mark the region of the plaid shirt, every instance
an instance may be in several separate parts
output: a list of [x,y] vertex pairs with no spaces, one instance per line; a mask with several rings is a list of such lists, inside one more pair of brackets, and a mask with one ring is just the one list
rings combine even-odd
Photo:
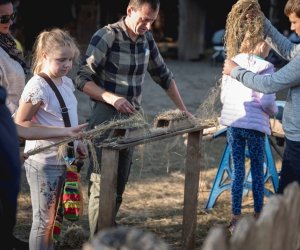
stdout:
[[147,32],[143,35],[139,36],[136,42],[133,42],[128,35],[123,17],[120,21],[106,26],[98,30],[92,37],[86,52],[84,63],[79,70],[75,81],[78,89],[82,90],[87,81],[93,81],[107,91],[123,96],[129,101],[139,110],[141,103],[142,86],[144,82],[144,78],[147,70],[150,74],[153,80],[166,90],[168,89],[173,75],[166,65],[158,49],[151,32]]

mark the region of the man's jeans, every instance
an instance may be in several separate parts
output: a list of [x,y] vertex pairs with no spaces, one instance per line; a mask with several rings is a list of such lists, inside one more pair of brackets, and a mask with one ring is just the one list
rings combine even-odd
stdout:
[[[100,191],[100,174],[91,173],[89,185],[89,197],[88,212],[90,232],[90,237],[91,239],[98,230],[99,203]],[[116,202],[115,215],[116,215],[122,202],[122,196],[127,182],[129,177],[134,147],[133,147],[119,151],[119,156],[118,172],[117,185]]]

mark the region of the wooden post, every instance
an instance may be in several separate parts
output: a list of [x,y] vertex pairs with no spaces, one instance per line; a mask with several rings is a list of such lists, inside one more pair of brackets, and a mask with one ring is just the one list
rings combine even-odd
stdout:
[[183,240],[183,249],[187,250],[191,249],[195,249],[195,233],[197,222],[197,216],[198,194],[199,184],[200,164],[200,160],[201,156],[200,151],[200,147],[202,139],[203,130],[192,132],[188,134],[187,151],[185,169],[185,179],[184,196],[183,219],[183,230],[182,234]]
[[205,39],[204,41],[205,35],[205,11],[201,7],[200,1],[188,0],[179,0],[179,23],[178,46],[178,59],[185,60],[198,59],[200,55],[203,55],[205,47]]
[[100,190],[99,209],[98,226],[98,230],[114,226],[115,215],[116,199],[117,178],[117,174],[119,158],[119,150],[106,148],[102,148],[102,160],[101,171]]

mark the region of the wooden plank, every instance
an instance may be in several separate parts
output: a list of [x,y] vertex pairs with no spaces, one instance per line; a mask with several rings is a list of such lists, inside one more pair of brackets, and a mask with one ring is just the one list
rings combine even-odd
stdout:
[[259,248],[253,247],[252,243],[253,244],[255,245],[256,243],[257,242],[253,241],[255,234],[256,230],[255,229],[255,221],[254,217],[250,216],[246,216],[241,218],[241,220],[239,220],[235,230],[230,240],[230,250],[237,250],[244,249],[242,250],[265,249],[263,248]]
[[289,245],[289,249],[299,249],[299,243],[300,221],[300,215],[299,211],[300,205],[300,188],[297,182],[295,181],[294,181],[287,186],[284,191],[284,201],[283,201],[286,206],[288,210],[286,215],[283,219],[283,223],[287,224],[286,225],[286,231],[289,231],[286,235],[286,241]]
[[286,212],[286,208],[283,202],[283,195],[272,195],[268,200],[264,207],[261,215],[257,222],[256,229],[257,233],[255,241],[256,243],[257,249],[275,250],[284,249],[290,249],[287,244],[283,247],[285,243],[283,245],[284,239],[283,239],[286,230],[282,223],[282,219],[284,219]]
[[185,169],[185,179],[184,196],[183,219],[183,229],[182,233],[183,243],[183,249],[195,249],[195,233],[197,221],[197,216],[198,194],[199,184],[200,164],[200,160],[201,156],[200,151],[200,147],[202,138],[203,130],[188,133],[187,150]]
[[216,226],[212,228],[211,228],[207,236],[204,241],[202,248],[202,250],[229,250],[229,244],[226,236],[225,229],[224,227],[220,226]]
[[98,230],[114,226],[115,214],[116,199],[117,177],[117,173],[119,157],[119,152],[120,151],[106,148],[102,148],[102,158],[101,173],[100,188],[99,211],[98,226]]
[[177,130],[190,128],[195,127],[196,124],[195,124],[194,120],[186,118],[177,119],[171,118],[158,118],[160,119],[155,119],[153,127],[156,128],[165,128],[171,130]]
[[174,136],[181,135],[186,133],[190,133],[199,131],[203,131],[203,129],[210,127],[208,126],[196,126],[192,128],[182,129],[175,131],[163,130],[157,129],[157,133],[150,131],[152,132],[146,135],[141,138],[137,138],[136,140],[126,143],[125,141],[120,141],[108,143],[103,143],[102,142],[101,147],[113,148],[114,149],[119,149],[119,150],[133,146],[139,145],[140,144],[144,144],[152,142],[159,140],[170,138]]

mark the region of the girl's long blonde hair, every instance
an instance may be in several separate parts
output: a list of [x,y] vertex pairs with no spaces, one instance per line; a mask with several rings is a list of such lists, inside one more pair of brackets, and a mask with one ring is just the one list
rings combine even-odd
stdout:
[[227,17],[226,24],[224,39],[224,45],[226,52],[226,57],[231,58],[241,52],[248,53],[252,52],[255,49],[256,45],[264,39],[264,33],[263,26],[265,17],[261,10],[260,6],[257,0],[239,0],[233,6]]
[[43,65],[43,58],[44,54],[49,54],[53,51],[59,49],[63,47],[70,47],[74,54],[73,63],[78,62],[80,54],[77,43],[74,38],[70,35],[68,31],[57,28],[52,28],[54,29],[42,31],[38,36],[34,44],[33,49],[34,50],[32,62],[32,70],[35,75],[41,72]]

